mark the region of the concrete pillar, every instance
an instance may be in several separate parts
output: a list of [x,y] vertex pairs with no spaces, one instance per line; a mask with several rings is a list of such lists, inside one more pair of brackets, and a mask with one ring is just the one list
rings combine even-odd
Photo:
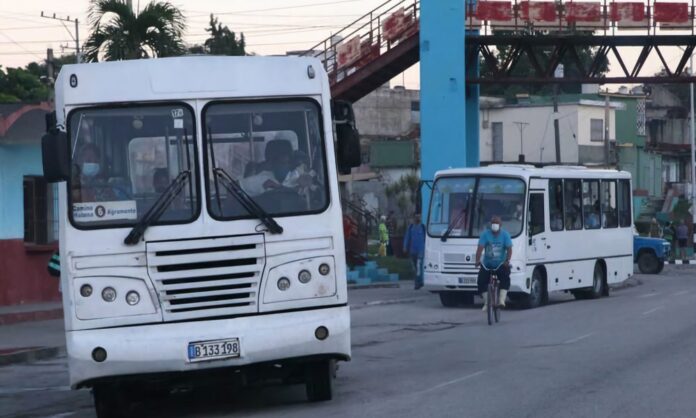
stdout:
[[[421,1],[420,30],[421,125],[421,178],[425,181],[433,180],[436,171],[452,167],[464,167],[470,165],[478,165],[478,124],[475,125],[476,135],[472,137],[472,132],[467,132],[466,91],[465,84],[465,0]],[[430,189],[424,186],[422,190],[424,216],[426,216],[430,197]],[[478,98],[476,93],[476,107],[470,111],[478,121]],[[476,144],[467,147],[467,138]]]

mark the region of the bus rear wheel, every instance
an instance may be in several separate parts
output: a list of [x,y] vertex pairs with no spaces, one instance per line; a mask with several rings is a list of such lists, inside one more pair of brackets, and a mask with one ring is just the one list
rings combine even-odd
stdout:
[[310,402],[318,402],[331,400],[333,395],[333,381],[335,373],[335,360],[328,360],[308,364],[305,369],[305,375],[306,391],[307,397]]

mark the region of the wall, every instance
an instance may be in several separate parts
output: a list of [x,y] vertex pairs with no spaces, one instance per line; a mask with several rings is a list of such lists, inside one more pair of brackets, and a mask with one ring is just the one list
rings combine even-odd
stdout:
[[405,136],[411,131],[413,124],[418,122],[418,114],[412,115],[411,104],[420,100],[419,90],[408,90],[396,88],[381,87],[353,104],[356,120],[356,124],[361,136],[374,137],[394,137]]
[[[603,141],[591,141],[590,131],[591,133],[591,119],[599,119],[604,120],[605,116],[605,107],[581,105],[578,109],[578,131],[577,129],[578,144],[581,145],[596,146],[603,147]],[[616,140],[616,123],[615,110],[610,109],[609,116],[609,140]]]
[[[521,150],[519,128],[514,122],[518,121],[530,123],[523,130],[523,148],[527,162],[555,162],[555,149],[552,107],[536,106],[520,107],[516,106],[481,110],[481,121],[489,120],[488,128],[480,130],[480,161],[492,161],[493,156],[492,137],[492,122],[503,122],[503,160],[509,162],[517,160]],[[561,116],[559,125],[561,149],[561,160],[565,163],[578,163],[578,145],[572,134],[577,131],[577,105],[559,105],[559,112]]]
[[23,202],[23,175],[42,175],[40,147],[38,143],[24,144],[0,145],[0,306],[60,300],[58,289],[58,280],[47,273],[47,263],[53,251],[51,248],[40,248],[28,249],[23,242],[24,235]]
[[23,227],[23,175],[42,175],[42,169],[40,145],[36,143],[25,145],[4,145],[0,144],[0,239],[23,239],[24,232]]

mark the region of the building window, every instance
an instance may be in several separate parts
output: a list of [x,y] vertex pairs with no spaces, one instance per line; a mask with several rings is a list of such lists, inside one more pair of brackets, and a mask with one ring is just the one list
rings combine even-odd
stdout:
[[594,142],[602,142],[604,139],[604,121],[601,119],[590,119],[591,127],[590,140]]
[[49,244],[55,241],[57,236],[57,217],[55,212],[57,195],[54,190],[54,187],[48,184],[42,176],[24,176],[23,180],[24,226],[24,240],[25,244],[42,245]]
[[415,101],[411,101],[411,111],[418,112],[420,111],[420,101],[418,100],[413,100]]

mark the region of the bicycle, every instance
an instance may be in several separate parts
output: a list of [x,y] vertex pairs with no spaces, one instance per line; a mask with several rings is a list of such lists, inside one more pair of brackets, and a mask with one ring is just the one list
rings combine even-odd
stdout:
[[504,263],[499,264],[495,269],[490,269],[486,267],[484,263],[481,263],[481,267],[485,270],[490,272],[489,281],[487,292],[487,314],[488,324],[492,325],[494,320],[497,323],[500,319],[499,292],[499,286],[500,284],[497,275],[498,270],[502,267]]

